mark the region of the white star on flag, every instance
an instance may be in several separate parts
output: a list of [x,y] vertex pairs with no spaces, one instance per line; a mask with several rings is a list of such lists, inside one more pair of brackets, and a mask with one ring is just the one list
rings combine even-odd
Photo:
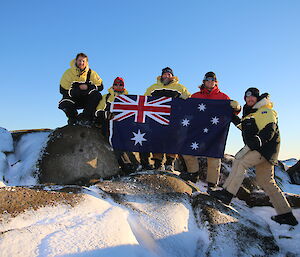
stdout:
[[202,103],[198,105],[199,112],[200,111],[205,111],[206,107],[206,105]]
[[213,124],[217,125],[219,122],[219,118],[215,117],[214,116],[211,120],[212,124]]
[[144,138],[145,133],[141,133],[140,129],[139,128],[138,133],[132,132],[134,135],[134,137],[130,139],[135,141],[135,145],[139,144],[138,143],[142,146],[142,142],[144,141],[148,141]]
[[194,142],[191,144],[191,148],[194,150],[196,150],[200,147],[198,146],[199,144],[195,142]]
[[186,126],[190,125],[189,120],[185,118],[185,119],[182,120],[181,124],[184,126]]
[[204,128],[203,131],[204,133],[208,133],[208,128]]

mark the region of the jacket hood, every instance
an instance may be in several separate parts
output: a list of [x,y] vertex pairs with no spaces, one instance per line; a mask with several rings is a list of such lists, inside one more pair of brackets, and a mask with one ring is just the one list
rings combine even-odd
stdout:
[[264,107],[269,108],[269,109],[273,108],[273,103],[270,101],[268,93],[267,95],[256,103],[252,108],[254,109],[258,109]]
[[176,76],[171,77],[171,80],[169,84],[165,85],[161,82],[161,76],[158,76],[157,79],[157,84],[161,84],[165,86],[167,86],[174,83],[178,83],[179,81],[178,77]]

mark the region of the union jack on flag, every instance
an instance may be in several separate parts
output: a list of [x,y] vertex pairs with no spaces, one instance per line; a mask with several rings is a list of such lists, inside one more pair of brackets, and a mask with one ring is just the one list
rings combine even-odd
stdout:
[[123,95],[116,97],[115,101],[111,106],[111,111],[116,115],[110,122],[110,142],[113,148],[122,151],[184,154],[189,155],[219,158],[223,157],[229,126],[233,115],[233,111],[229,104],[230,100],[215,100],[190,98],[185,100],[178,98],[156,97],[131,95]]
[[[170,121],[166,116],[170,116],[171,110],[170,101],[171,103],[172,98],[166,97],[162,97],[158,99],[152,100],[148,100],[148,96],[136,96],[136,99],[125,95],[121,95],[116,97],[115,101],[112,103],[111,112],[121,112],[115,116],[113,121],[121,121],[130,117],[134,115],[134,122],[145,123],[146,117],[148,117],[154,120],[163,125],[168,125]],[[168,102],[170,104],[164,104]]]

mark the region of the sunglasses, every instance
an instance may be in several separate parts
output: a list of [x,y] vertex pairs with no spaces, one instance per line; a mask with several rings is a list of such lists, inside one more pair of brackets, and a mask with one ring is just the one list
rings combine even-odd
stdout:
[[112,85],[117,86],[125,86],[121,83],[115,83]]
[[215,79],[211,77],[208,77],[203,80],[205,81],[217,81]]

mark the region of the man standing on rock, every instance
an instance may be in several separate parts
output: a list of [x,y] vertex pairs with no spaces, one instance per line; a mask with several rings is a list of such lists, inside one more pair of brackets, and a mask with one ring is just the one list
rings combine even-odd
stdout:
[[[200,87],[199,85],[200,91],[192,94],[191,98],[209,99],[218,100],[230,100],[230,99],[225,93],[221,92],[218,86],[218,83],[215,72],[207,72],[203,78],[203,82]],[[208,185],[207,191],[209,192],[218,184],[220,172],[221,164],[221,159],[217,158],[207,157],[207,176],[206,178]],[[199,165],[198,160],[195,156],[183,155],[187,168],[187,172],[183,172],[180,177],[185,180],[189,180],[195,183],[197,182],[199,176],[198,171],[199,173]],[[233,109],[234,115],[236,115],[242,110],[238,102],[232,100],[230,104]]]
[[[71,125],[78,123],[78,122],[84,125],[89,125],[92,123],[97,104],[98,104],[102,97],[100,92],[103,88],[102,80],[97,73],[89,68],[88,61],[88,57],[83,53],[79,53],[74,60],[70,62],[71,68],[65,71],[61,79],[60,84],[60,92],[63,96],[62,100],[59,103],[59,109],[63,110],[68,118],[68,124]],[[83,109],[83,111],[79,116],[77,110],[78,109]]]
[[210,194],[226,204],[230,204],[231,200],[237,193],[243,181],[246,170],[251,167],[255,167],[256,180],[259,185],[267,194],[278,215],[270,217],[276,222],[282,224],[286,224],[294,226],[299,224],[292,212],[292,210],[285,196],[279,187],[278,187],[274,178],[274,166],[277,162],[280,144],[280,138],[277,113],[272,109],[273,105],[267,93],[260,95],[258,88],[250,88],[246,90],[244,98],[246,103],[243,109],[243,117],[241,123],[242,134],[245,145],[236,155],[232,167],[231,171],[223,186],[224,190],[214,191]]
[[[188,91],[183,85],[179,84],[178,78],[173,74],[173,70],[167,66],[166,68],[162,69],[162,75],[157,77],[157,82],[149,87],[146,91],[145,96],[164,97],[170,97],[175,98],[179,97],[183,99],[186,99],[190,97],[190,93]],[[176,154],[166,154],[166,162],[163,164],[164,153],[153,153],[154,168],[158,170],[169,170],[174,171],[174,162],[177,156]],[[141,159],[145,163],[141,163],[145,165],[147,164],[145,160],[149,157],[146,153],[142,153]],[[145,159],[145,155],[147,155],[146,157]]]

